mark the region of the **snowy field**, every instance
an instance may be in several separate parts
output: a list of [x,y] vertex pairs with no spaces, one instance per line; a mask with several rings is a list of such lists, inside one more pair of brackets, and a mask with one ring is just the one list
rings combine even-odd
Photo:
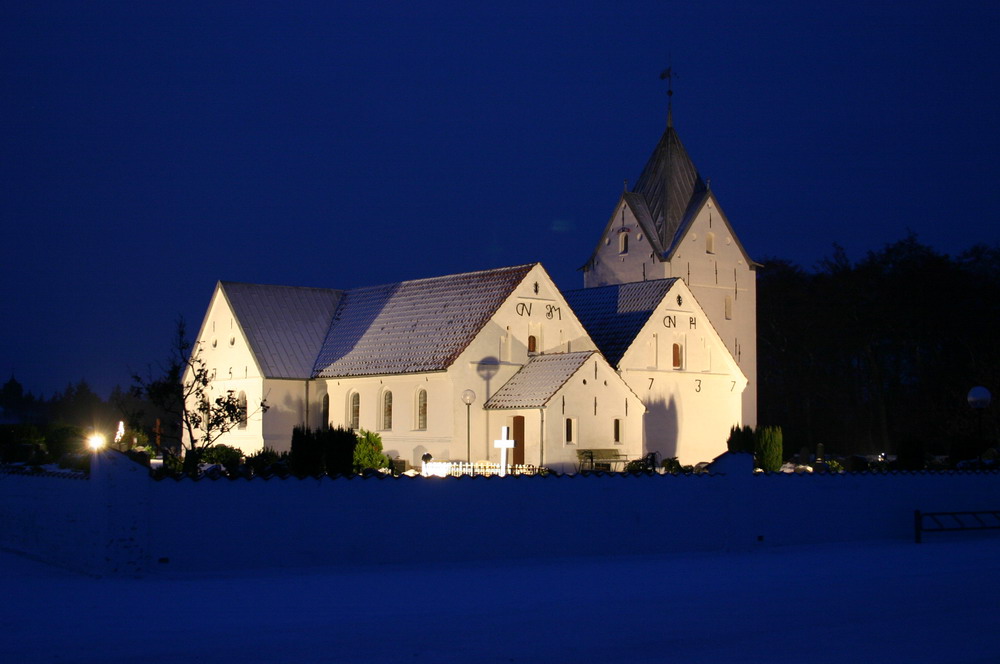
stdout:
[[0,551],[0,662],[313,662],[1000,662],[1000,536],[965,538],[939,534],[923,545],[901,542],[765,549],[744,553],[689,554],[466,565],[421,569],[389,567],[334,571],[267,571],[226,576],[158,576],[141,579],[93,578],[79,575]]

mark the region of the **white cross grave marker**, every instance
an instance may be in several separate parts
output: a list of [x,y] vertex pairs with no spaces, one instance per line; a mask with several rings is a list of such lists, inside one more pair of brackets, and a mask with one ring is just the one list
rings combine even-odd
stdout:
[[500,467],[499,476],[504,477],[506,473],[507,461],[507,450],[515,447],[515,441],[509,439],[509,427],[501,427],[501,439],[495,440],[494,443],[494,447],[500,449]]

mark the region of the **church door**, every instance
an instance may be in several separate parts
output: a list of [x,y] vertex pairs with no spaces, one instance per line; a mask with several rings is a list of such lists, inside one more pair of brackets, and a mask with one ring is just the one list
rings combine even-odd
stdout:
[[511,464],[516,465],[525,463],[525,418],[522,416],[516,416],[512,418],[512,439],[516,442],[512,451],[512,457]]

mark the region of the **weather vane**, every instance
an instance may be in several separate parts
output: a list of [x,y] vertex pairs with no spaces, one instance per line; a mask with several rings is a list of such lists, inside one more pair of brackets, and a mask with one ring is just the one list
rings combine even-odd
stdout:
[[662,80],[666,79],[668,83],[668,88],[667,92],[668,100],[668,127],[672,127],[672,95],[673,97],[672,80],[675,75],[672,71],[672,66],[669,66],[661,72],[659,78]]

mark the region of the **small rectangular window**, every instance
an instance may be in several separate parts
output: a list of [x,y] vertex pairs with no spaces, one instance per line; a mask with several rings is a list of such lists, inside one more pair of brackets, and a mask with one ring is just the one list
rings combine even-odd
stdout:
[[731,295],[727,295],[725,298],[725,319],[730,321],[733,317],[733,299]]
[[576,441],[576,423],[574,418],[565,418],[565,444],[574,444]]
[[614,443],[621,443],[621,420],[616,418],[613,422],[613,439]]
[[672,365],[674,369],[683,369],[683,350],[681,344],[674,343],[672,347]]

